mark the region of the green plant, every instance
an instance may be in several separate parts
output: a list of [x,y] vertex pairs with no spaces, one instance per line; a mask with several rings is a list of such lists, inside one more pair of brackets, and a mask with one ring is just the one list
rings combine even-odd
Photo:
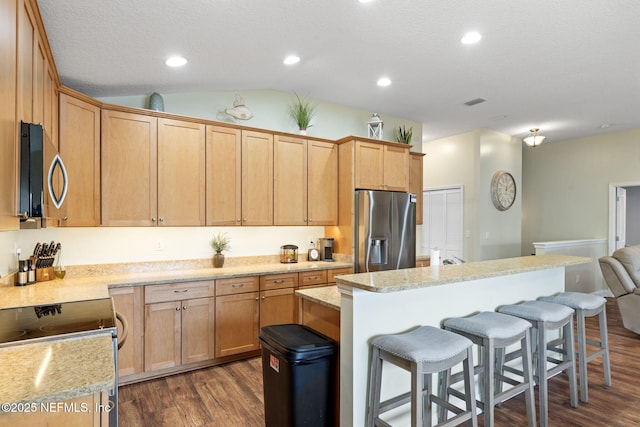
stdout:
[[289,113],[291,117],[296,123],[300,130],[304,130],[312,126],[310,123],[312,118],[315,116],[315,106],[312,105],[308,99],[302,98],[295,92],[293,92],[296,97],[296,101],[289,106]]
[[410,144],[412,140],[413,131],[412,127],[408,128],[408,129],[403,125],[402,125],[397,128],[396,133],[396,141],[402,143],[406,144]]
[[220,253],[231,248],[230,243],[230,237],[225,233],[219,233],[214,235],[210,242],[211,247],[218,253]]

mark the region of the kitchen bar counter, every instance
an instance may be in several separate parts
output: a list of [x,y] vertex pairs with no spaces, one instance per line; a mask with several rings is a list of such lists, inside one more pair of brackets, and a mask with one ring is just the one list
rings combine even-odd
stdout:
[[[336,283],[341,296],[340,307],[340,424],[358,426],[365,425],[367,398],[367,390],[371,340],[381,335],[406,332],[422,325],[441,327],[442,320],[453,317],[467,316],[480,311],[493,311],[501,305],[516,303],[563,291],[565,287],[565,267],[591,262],[592,258],[551,255],[541,255],[432,267],[337,276]],[[384,394],[390,396],[409,391],[410,381],[408,374],[396,367],[387,366],[383,373]],[[398,414],[403,424],[409,417],[408,408],[404,407],[408,412]]]

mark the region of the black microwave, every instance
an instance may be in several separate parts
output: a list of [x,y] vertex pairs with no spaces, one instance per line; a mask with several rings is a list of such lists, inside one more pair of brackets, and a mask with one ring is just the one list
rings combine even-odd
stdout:
[[21,219],[21,228],[38,228],[50,225],[57,225],[58,212],[62,205],[67,194],[68,182],[67,172],[56,148],[45,133],[42,125],[29,123],[21,122],[20,137],[20,175],[19,212]]

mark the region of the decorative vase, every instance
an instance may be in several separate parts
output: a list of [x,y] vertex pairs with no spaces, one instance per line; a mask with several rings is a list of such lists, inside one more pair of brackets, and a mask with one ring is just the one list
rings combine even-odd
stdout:
[[149,109],[152,110],[157,111],[164,112],[164,104],[163,99],[161,95],[155,92],[153,93],[152,93],[149,99]]
[[214,268],[222,268],[224,264],[225,256],[220,252],[218,252],[214,254],[213,258],[213,262]]
[[299,129],[299,134],[302,135],[307,135],[307,133],[306,129]]

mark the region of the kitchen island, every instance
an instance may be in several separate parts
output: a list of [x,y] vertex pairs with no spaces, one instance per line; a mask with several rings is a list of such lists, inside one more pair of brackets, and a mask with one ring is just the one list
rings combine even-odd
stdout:
[[[367,392],[370,352],[370,343],[376,336],[405,332],[422,325],[431,325],[440,327],[443,320],[452,317],[467,316],[480,311],[493,311],[499,306],[529,300],[563,291],[565,286],[564,279],[564,269],[568,266],[591,262],[590,258],[572,256],[542,255],[450,265],[337,276],[336,281],[341,296],[340,307],[340,425],[345,426],[362,426],[366,422]],[[383,398],[408,391],[410,382],[408,373],[387,364],[383,376]]]

